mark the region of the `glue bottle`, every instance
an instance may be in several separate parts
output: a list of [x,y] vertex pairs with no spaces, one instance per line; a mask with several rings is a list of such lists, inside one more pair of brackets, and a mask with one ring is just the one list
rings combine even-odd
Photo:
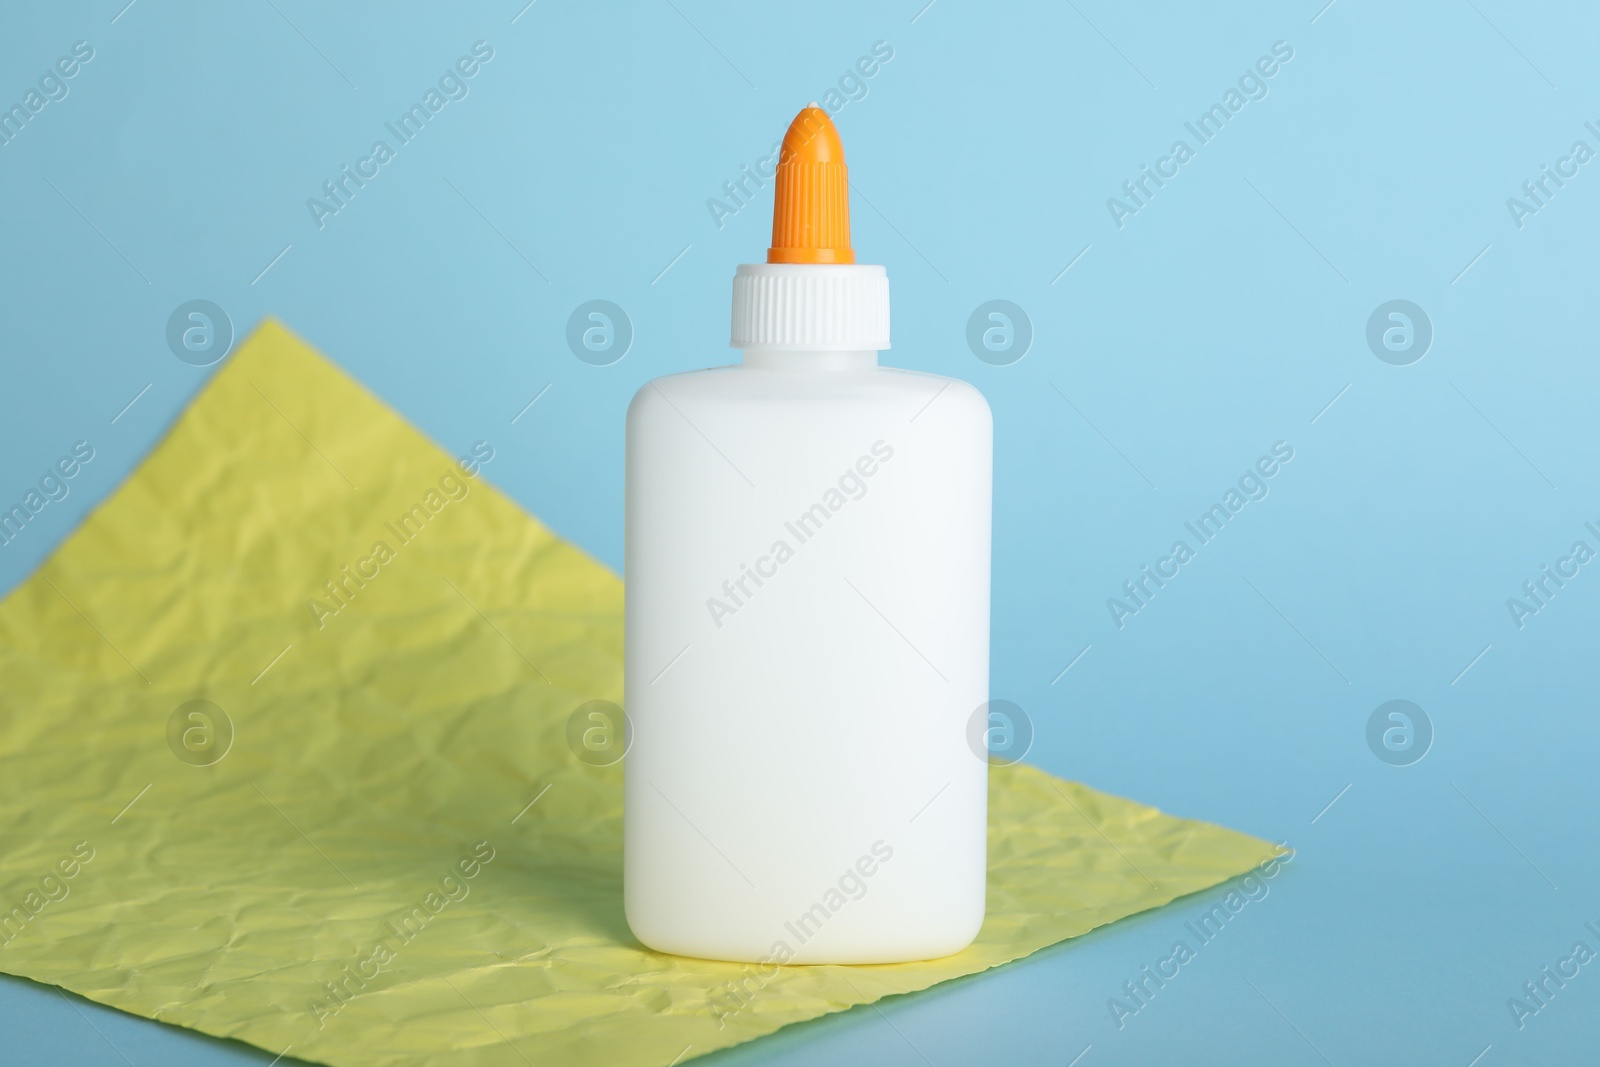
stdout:
[[642,944],[665,953],[762,964],[883,963],[941,957],[970,945],[985,916],[987,762],[970,729],[979,715],[987,729],[993,417],[981,393],[962,381],[880,366],[877,353],[890,347],[888,282],[883,266],[856,264],[849,230],[849,187],[841,139],[827,113],[813,104],[800,112],[784,137],[776,179],[772,244],[765,263],[739,265],[734,277],[731,346],[743,351],[736,365],[658,378],[639,389],[626,415],[625,704],[634,737],[625,762],[624,910]]

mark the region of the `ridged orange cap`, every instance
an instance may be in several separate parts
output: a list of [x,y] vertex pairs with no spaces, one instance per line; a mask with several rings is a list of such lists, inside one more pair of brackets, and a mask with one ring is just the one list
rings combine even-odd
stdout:
[[839,134],[826,111],[814,104],[802,109],[790,125],[782,144],[776,179],[772,242],[767,259],[768,263],[851,264],[856,261],[850,237],[847,167]]

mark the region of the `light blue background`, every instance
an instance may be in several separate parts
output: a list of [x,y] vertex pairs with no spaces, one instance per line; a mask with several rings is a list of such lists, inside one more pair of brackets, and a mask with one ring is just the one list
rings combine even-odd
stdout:
[[[1505,602],[1600,520],[1594,319],[1600,162],[1589,164],[1519,230],[1505,203],[1600,121],[1599,15],[1582,4],[1306,2],[1193,5],[905,3],[784,6],[680,0],[627,4],[338,5],[103,0],[7,10],[0,35],[0,103],[10,104],[79,39],[96,56],[0,155],[1,497],[9,505],[76,439],[94,443],[96,461],[0,555],[0,585],[14,587],[139,461],[210,374],[173,358],[163,330],[178,303],[204,297],[225,307],[240,334],[276,315],[449,449],[494,441],[493,480],[561,534],[620,569],[623,410],[648,378],[725,361],[731,272],[765,252],[771,188],[718,230],[705,203],[880,39],[895,56],[836,117],[852,163],[856,249],[890,270],[895,364],[973,380],[996,412],[994,691],[1032,713],[1037,764],[1096,787],[1295,845],[1295,861],[1122,1030],[1105,1004],[1221,893],[1202,894],[984,975],[812,1023],[704,1061],[721,1064],[1205,1063],[1489,1065],[1593,1060],[1600,1037],[1600,963],[1592,963],[1519,1031],[1505,1002],[1600,923],[1595,701],[1600,565],[1590,564],[1519,630]],[[5,1059],[31,1063],[268,1063],[266,1056],[7,979],[0,982]],[[304,204],[480,38],[496,51],[469,88],[320,231]],[[1279,439],[1295,459],[1120,631],[1104,604]],[[1105,201],[1158,157],[1277,40],[1295,58],[1121,230]],[[580,363],[563,341],[568,313],[591,297],[622,304],[637,330],[631,352],[609,368]],[[1364,739],[1372,709],[1395,697],[1419,703],[1437,731],[1430,753],[1408,768],[1380,763]],[[963,340],[968,314],[993,297],[1022,305],[1036,333],[1025,359],[1001,368],[978,361]],[[1367,316],[1395,297],[1424,307],[1436,336],[1421,362],[1391,367],[1366,347]]]

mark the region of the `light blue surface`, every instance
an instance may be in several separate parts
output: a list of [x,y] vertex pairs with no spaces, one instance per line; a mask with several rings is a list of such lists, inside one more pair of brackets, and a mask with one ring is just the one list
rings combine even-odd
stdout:
[[[78,439],[98,456],[0,555],[0,585],[13,587],[132,469],[211,373],[175,359],[164,339],[169,313],[192,298],[222,305],[240,334],[276,315],[446,447],[494,441],[496,482],[565,537],[620,568],[623,410],[651,377],[725,361],[731,273],[764,253],[771,186],[718,229],[706,200],[768,153],[789,119],[883,40],[894,55],[836,117],[852,163],[856,249],[891,274],[896,364],[971,379],[990,397],[997,425],[993,691],[1032,713],[1037,764],[1096,787],[1295,845],[1296,860],[1120,1030],[1106,1006],[1220,894],[1202,894],[988,974],[792,1029],[705,1061],[721,1064],[1500,1064],[1592,1061],[1600,1037],[1600,963],[1591,963],[1519,1030],[1506,1001],[1600,926],[1600,851],[1595,848],[1600,563],[1590,563],[1519,629],[1506,602],[1600,523],[1594,314],[1600,162],[1590,162],[1519,228],[1506,202],[1581,139],[1599,151],[1598,15],[1587,5],[1513,2],[1149,5],[825,4],[804,12],[700,1],[407,6],[105,1],[7,11],[0,34],[0,104],[18,100],[78,40],[95,55],[0,153],[1,496],[8,505]],[[266,1064],[262,1055],[5,978],[0,985],[6,1063]],[[1121,630],[1105,605],[1278,440],[1295,458]],[[481,39],[495,55],[321,230],[305,203]],[[625,307],[636,334],[625,359],[596,368],[566,348],[568,313],[596,297]],[[1391,698],[1419,704],[1436,732],[1425,759],[1393,767],[1368,750],[1367,718]],[[992,298],[1025,308],[1035,335],[1022,361],[993,367],[967,349],[967,317]],[[1367,317],[1392,298],[1425,308],[1435,336],[1420,362],[1391,366],[1367,347]],[[1207,145],[1184,130],[1280,40],[1294,55]],[[1119,230],[1106,202],[1182,137],[1195,155]]]

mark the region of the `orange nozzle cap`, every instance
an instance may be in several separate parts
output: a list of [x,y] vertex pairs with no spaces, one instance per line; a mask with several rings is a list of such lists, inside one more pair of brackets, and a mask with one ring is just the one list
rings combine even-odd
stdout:
[[850,237],[847,169],[841,139],[827,112],[814,104],[802,109],[791,124],[783,140],[776,177],[772,240],[767,259],[768,263],[852,264],[856,261]]

